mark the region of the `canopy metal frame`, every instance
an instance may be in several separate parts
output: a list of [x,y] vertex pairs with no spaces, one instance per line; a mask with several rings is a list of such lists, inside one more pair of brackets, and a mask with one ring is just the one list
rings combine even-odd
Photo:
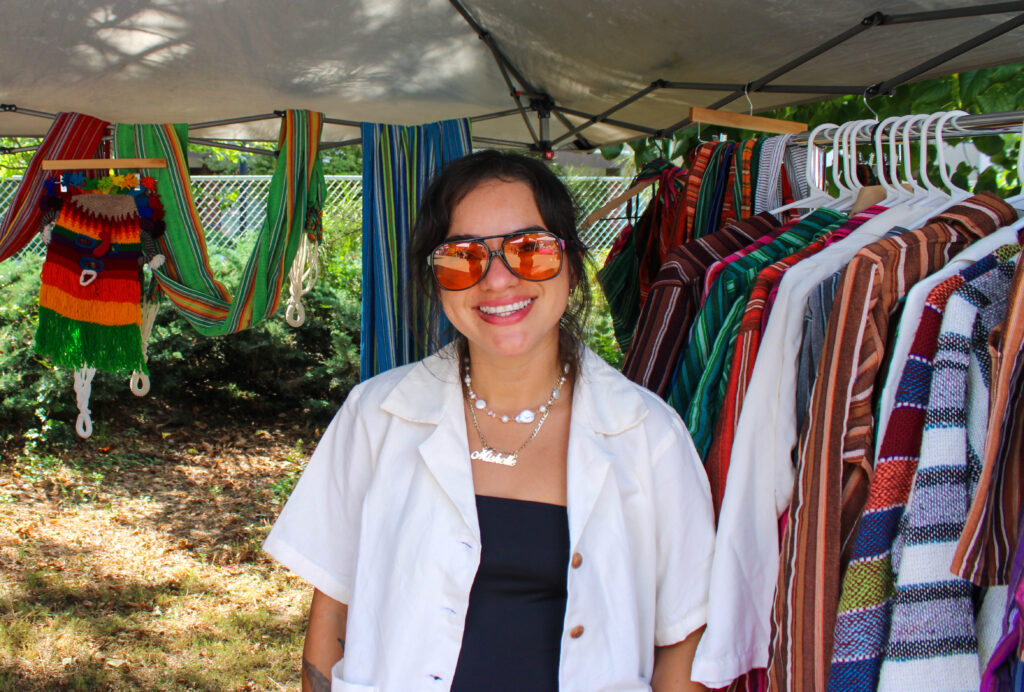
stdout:
[[[516,116],[522,118],[532,141],[526,142],[480,137],[473,138],[475,144],[526,149],[548,154],[560,145],[578,150],[591,150],[595,146],[584,136],[587,129],[602,123],[634,132],[639,136],[665,138],[693,124],[688,116],[661,129],[611,117],[628,106],[660,90],[677,90],[707,92],[727,92],[725,96],[703,107],[718,110],[753,93],[806,94],[834,96],[859,95],[868,98],[892,93],[893,89],[969,51],[1024,25],[1024,0],[901,14],[871,13],[857,23],[781,66],[746,83],[684,82],[657,79],[621,101],[598,113],[590,113],[562,105],[528,79],[502,49],[494,35],[473,16],[460,0],[448,0],[489,49],[508,89],[514,108],[468,117],[471,122]],[[863,85],[779,84],[776,80],[864,32],[877,27],[966,18],[1012,13],[1013,17],[884,81]],[[281,117],[282,111],[271,113],[189,124],[190,131]],[[263,155],[275,155],[274,151],[205,139],[192,138],[193,142]],[[53,118],[54,114],[7,104],[0,104],[0,112],[13,112],[38,117]],[[321,143],[322,150],[360,143],[360,138]],[[554,116],[567,130],[553,140],[550,135],[550,123]],[[360,122],[328,117],[324,123],[360,127]],[[0,148],[0,153],[27,151],[32,147]],[[575,125],[568,116],[583,120]],[[536,127],[531,114],[536,116]]]

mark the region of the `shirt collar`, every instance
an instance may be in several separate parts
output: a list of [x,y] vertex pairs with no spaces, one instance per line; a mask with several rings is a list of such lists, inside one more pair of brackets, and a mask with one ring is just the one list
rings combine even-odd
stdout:
[[[573,406],[573,416],[597,433],[605,435],[615,435],[636,426],[647,416],[648,408],[637,388],[587,347],[582,358],[582,373],[576,385]],[[412,422],[437,425],[449,410],[455,411],[462,398],[457,357],[453,345],[448,345],[436,353],[412,365],[380,405],[383,411]],[[442,401],[427,394],[442,391]]]

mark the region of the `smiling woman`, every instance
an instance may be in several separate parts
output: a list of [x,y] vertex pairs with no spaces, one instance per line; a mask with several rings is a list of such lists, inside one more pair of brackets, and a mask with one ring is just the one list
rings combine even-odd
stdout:
[[590,300],[584,273],[585,249],[576,234],[574,204],[564,186],[542,162],[516,155],[484,151],[453,162],[425,192],[408,258],[422,295],[458,329],[456,341],[420,362],[386,372],[356,387],[330,426],[266,542],[265,549],[316,586],[302,663],[305,689],[380,690],[691,690],[689,669],[704,621],[714,532],[706,477],[681,420],[658,397],[625,379],[582,345],[580,330]]

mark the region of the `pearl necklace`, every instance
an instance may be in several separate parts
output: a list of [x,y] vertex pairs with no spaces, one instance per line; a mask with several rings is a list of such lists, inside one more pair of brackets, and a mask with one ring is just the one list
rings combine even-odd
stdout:
[[471,407],[484,412],[490,417],[505,423],[514,422],[524,424],[529,424],[535,421],[538,413],[542,415],[546,413],[550,407],[559,398],[561,389],[565,382],[568,372],[568,364],[564,365],[562,373],[546,402],[537,407],[536,412],[529,408],[525,408],[513,417],[506,415],[500,415],[488,407],[486,400],[481,398],[472,390],[468,358],[464,362],[464,375],[463,379]]
[[[470,460],[478,460],[508,466],[516,466],[519,454],[535,439],[548,416],[552,405],[559,398],[561,389],[565,382],[568,371],[568,365],[564,366],[562,374],[556,384],[547,402],[539,407],[540,418],[530,435],[518,448],[510,452],[506,452],[495,449],[487,443],[479,426],[476,410],[486,410],[486,402],[475,395],[471,388],[471,379],[469,373],[469,364],[467,359],[465,366],[464,382],[466,391],[466,399],[472,422],[481,442],[482,449],[473,451],[470,455]],[[534,415],[533,411],[525,409],[516,418],[516,422],[532,422]],[[499,418],[494,412],[487,410],[488,415],[504,422],[509,422],[507,415]],[[529,421],[520,420],[525,412],[531,416]]]

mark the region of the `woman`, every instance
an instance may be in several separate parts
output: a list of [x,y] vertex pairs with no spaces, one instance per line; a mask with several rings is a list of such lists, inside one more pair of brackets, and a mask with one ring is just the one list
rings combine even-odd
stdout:
[[420,362],[386,372],[356,387],[332,422],[266,542],[268,552],[315,585],[303,661],[304,689],[357,690],[690,690],[689,669],[705,617],[714,525],[706,477],[678,416],[654,395],[630,382],[581,345],[580,333],[589,298],[584,271],[585,250],[575,233],[573,201],[562,183],[540,162],[517,155],[483,151],[452,163],[425,192],[410,250],[410,264],[426,294],[439,305],[459,333],[455,343]]

